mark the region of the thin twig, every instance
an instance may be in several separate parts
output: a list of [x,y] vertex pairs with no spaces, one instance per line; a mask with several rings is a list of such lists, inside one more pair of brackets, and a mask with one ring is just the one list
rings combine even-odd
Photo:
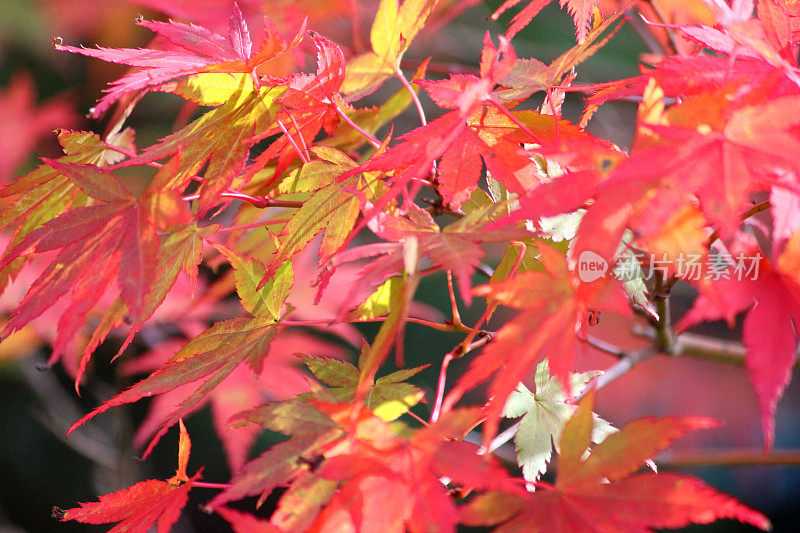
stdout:
[[[755,205],[743,213],[740,218],[744,221],[753,216],[770,208],[771,206],[770,201],[764,201]],[[714,230],[712,234],[708,238],[706,242],[706,247],[710,248],[713,243],[719,238],[719,230]]]
[[446,353],[443,358],[437,383],[437,391],[433,409],[430,418],[430,422],[433,423],[437,421],[441,411],[446,383],[446,374],[449,363],[453,360],[454,356],[453,351]]
[[452,319],[452,323],[457,326],[463,325],[460,315],[455,294],[453,282],[453,276],[451,270],[447,270],[446,275],[448,290],[451,306]]
[[[530,136],[535,142],[539,144],[543,144],[543,140],[535,134],[507,109],[501,104],[493,100],[489,100],[489,104],[490,103],[509,119],[524,132]],[[554,121],[557,123],[558,119],[557,117],[554,117]]]
[[416,93],[413,88],[403,74],[400,68],[395,69],[396,78],[397,76],[401,82],[410,94],[419,115],[422,126],[427,125],[426,117],[420,101]]
[[250,224],[241,225],[225,227],[220,229],[216,231],[217,234],[241,230],[244,230],[256,228],[262,228],[271,225],[289,222],[292,219],[275,219],[273,220],[268,220]]
[[[635,366],[639,363],[648,359],[658,354],[659,350],[652,346],[648,346],[643,348],[626,354],[617,362],[606,370],[592,382],[591,388],[597,390],[602,388],[627,373]],[[590,387],[588,387],[575,397],[575,401],[581,398],[589,391]]]
[[304,153],[290,134],[288,130],[282,122],[281,120],[277,119],[276,122],[290,143],[294,148],[296,152],[304,163],[309,163],[310,160]]
[[340,116],[347,123],[362,135],[372,146],[376,148],[380,148],[381,144],[376,138],[364,130],[354,122],[336,105],[334,104],[335,109]]
[[224,490],[230,488],[231,484],[195,481],[191,483],[193,488],[200,488],[219,489]]
[[[303,201],[276,200],[260,196],[251,196],[243,193],[235,192],[220,193],[220,197],[227,198],[237,199],[245,201],[259,208],[275,207],[294,208],[299,208],[303,206]],[[193,201],[200,198],[199,194],[198,194],[184,196],[181,198],[185,201]]]
[[626,351],[611,343],[588,335],[586,338],[581,338],[582,341],[588,345],[594,348],[614,356],[621,358],[626,355]]

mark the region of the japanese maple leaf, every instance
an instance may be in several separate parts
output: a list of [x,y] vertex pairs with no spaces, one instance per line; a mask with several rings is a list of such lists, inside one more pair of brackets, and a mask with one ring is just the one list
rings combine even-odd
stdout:
[[[366,406],[373,411],[375,415],[387,421],[391,421],[399,417],[424,398],[424,392],[419,388],[404,381],[429,366],[425,366],[401,370],[377,379],[367,393]],[[347,362],[334,359],[304,356],[303,360],[317,379],[332,387],[306,395],[324,401],[341,402],[352,401],[360,380],[365,357],[368,352],[368,346],[363,346],[359,361],[359,368]]]
[[174,171],[171,189],[182,191],[207,163],[199,193],[198,215],[202,215],[219,202],[220,195],[230,187],[236,177],[242,170],[250,154],[250,148],[257,140],[256,136],[274,122],[278,111],[277,98],[283,94],[284,87],[271,87],[255,89],[252,81],[242,74],[234,78],[236,83],[232,91],[226,93],[227,100],[215,103],[220,106],[213,109],[180,130],[165,137],[136,156],[118,164],[115,168],[146,164],[180,154],[177,167]]
[[451,271],[455,277],[462,295],[467,301],[471,301],[470,288],[472,274],[485,253],[480,243],[498,242],[526,236],[528,232],[515,228],[502,228],[493,231],[484,229],[492,216],[496,216],[508,207],[504,204],[490,204],[472,212],[458,221],[440,229],[428,212],[409,202],[406,207],[410,218],[386,214],[378,215],[370,225],[376,235],[389,242],[364,245],[347,250],[335,256],[335,262],[339,264],[370,257],[375,258],[363,268],[357,286],[376,286],[386,281],[389,277],[402,273],[406,268],[403,251],[412,237],[416,240],[418,258],[428,258],[437,269]]
[[253,84],[258,87],[259,83],[255,70],[263,62],[286,52],[297,45],[303,33],[302,29],[291,43],[286,43],[278,34],[272,23],[266,20],[264,30],[266,34],[259,50],[254,51],[247,25],[238,7],[234,1],[227,37],[212,32],[200,26],[175,22],[162,22],[137,19],[137,23],[164,38],[175,46],[176,50],[136,49],[111,49],[105,48],[91,49],[66,46],[56,40],[55,49],[98,58],[106,61],[138,67],[137,71],[127,74],[113,83],[107,93],[89,113],[97,119],[114,103],[127,94],[145,90],[152,90],[169,81],[183,76],[207,72],[246,73],[252,77]]
[[[292,399],[281,402],[266,404],[253,410],[239,414],[231,421],[235,428],[257,424],[267,429],[291,436],[288,440],[280,442],[246,464],[232,479],[230,486],[212,500],[207,507],[213,509],[232,501],[248,496],[259,496],[259,506],[277,486],[293,482],[287,494],[292,493],[285,504],[289,504],[298,492],[303,493],[294,483],[321,491],[328,495],[321,497],[310,494],[306,505],[298,505],[298,509],[303,508],[314,515],[333,494],[334,484],[315,485],[307,476],[318,468],[324,446],[338,441],[345,434],[340,425],[315,405],[299,399]],[[285,507],[280,521],[306,521],[307,517],[286,515],[285,511],[291,511]]]
[[[615,280],[601,278],[588,282],[582,281],[577,272],[569,270],[565,255],[543,242],[538,245],[543,270],[526,272],[509,279],[474,288],[474,295],[490,297],[498,303],[523,311],[499,330],[496,337],[473,362],[445,400],[445,409],[453,404],[468,390],[495,375],[488,392],[487,417],[484,427],[484,440],[487,444],[494,436],[507,398],[545,356],[549,358],[550,371],[567,387],[570,379],[570,372],[579,343],[579,335],[584,334],[589,310],[607,310],[626,315],[629,309],[621,287]],[[508,353],[516,354],[509,360]]]
[[444,475],[451,483],[465,488],[488,489],[502,487],[514,492],[519,490],[505,471],[492,458],[479,456],[477,446],[460,440],[480,419],[480,411],[475,409],[453,411],[442,417],[435,423],[418,431],[408,440],[395,436],[388,424],[373,416],[361,416],[352,431],[352,438],[331,445],[317,474],[321,477],[342,482],[342,488],[333,497],[313,526],[321,530],[387,531],[420,530],[450,531],[454,528],[458,515],[453,501],[441,480]]
[[[207,396],[192,407],[193,412],[206,405],[210,405],[215,430],[224,447],[228,464],[232,472],[238,472],[247,460],[249,451],[260,433],[260,428],[254,425],[230,429],[229,420],[236,415],[256,408],[266,400],[284,400],[309,391],[307,374],[300,368],[296,354],[300,353],[320,357],[325,356],[334,361],[345,356],[346,351],[341,347],[306,333],[282,329],[272,340],[264,362],[269,370],[258,375],[244,365],[238,366],[215,387]],[[192,383],[188,383],[158,396],[152,402],[147,416],[139,426],[134,437],[134,445],[142,449],[171,416],[194,392],[196,388]],[[143,358],[138,358],[125,366],[126,374],[154,370],[169,361],[181,346],[175,342],[162,347]]]
[[[61,172],[45,164],[30,172],[17,178],[15,182],[0,189],[0,228],[11,231],[13,235],[6,250],[9,250],[21,242],[28,234],[72,207],[84,206],[90,199]],[[91,164],[104,167],[117,162],[124,157],[115,148],[131,149],[133,145],[133,134],[131,130],[125,130],[104,140],[94,133],[77,131],[59,130],[58,138],[65,155],[57,160],[62,163]],[[6,280],[23,266],[26,258],[19,258],[0,271],[0,286],[4,285]]]
[[[522,417],[514,439],[518,463],[522,468],[523,477],[529,481],[537,481],[546,470],[552,454],[553,446],[559,452],[558,446],[564,426],[577,406],[566,402],[582,391],[590,380],[597,376],[600,372],[571,372],[570,382],[571,390],[565,392],[559,379],[550,376],[547,359],[537,365],[534,375],[534,391],[529,390],[524,384],[520,383],[517,388],[509,397],[503,411],[503,416],[509,418]],[[616,430],[607,422],[595,414],[592,432],[592,442],[599,443]]]
[[745,362],[760,410],[766,449],[772,446],[774,435],[774,413],[777,403],[790,379],[798,345],[797,328],[800,323],[800,293],[795,269],[797,253],[796,245],[787,246],[775,265],[764,258],[759,248],[751,240],[740,237],[731,248],[731,255],[734,262],[737,257],[750,258],[756,262],[752,272],[733,271],[716,279],[704,279],[699,282],[700,295],[690,310],[681,319],[677,327],[678,331],[682,331],[702,321],[724,319],[733,327],[735,316],[741,312],[746,312],[742,331],[743,342],[747,350]]
[[260,170],[272,159],[278,159],[273,176],[273,181],[281,176],[290,163],[298,157],[304,158],[309,146],[322,130],[329,135],[333,134],[339,123],[337,107],[341,102],[338,92],[344,79],[345,69],[344,55],[340,47],[318,34],[311,32],[317,54],[317,72],[313,74],[297,74],[293,76],[280,100],[281,110],[272,126],[259,132],[257,140],[278,134],[282,136],[259,155],[248,169],[248,177]]
[[[464,201],[475,187],[480,176],[482,159],[496,179],[504,181],[509,189],[520,194],[535,185],[535,166],[518,143],[537,141],[558,129],[553,119],[539,120],[534,116],[517,116],[509,111],[493,96],[492,91],[500,79],[509,72],[516,59],[513,49],[508,42],[501,38],[500,46],[496,48],[486,33],[480,66],[480,76],[464,75],[453,75],[447,80],[417,80],[438,105],[454,110],[402,136],[399,143],[365,163],[360,169],[369,170],[394,171],[394,194],[399,194],[398,188],[410,180],[421,179],[430,175],[436,159],[443,157],[441,174],[437,179],[441,180],[446,200],[457,206]],[[516,133],[515,128],[525,133]]]
[[[699,92],[662,112],[663,104],[650,100],[648,94],[657,85],[651,80],[640,114],[639,132],[629,159],[614,167],[609,178],[597,185],[593,203],[582,222],[575,247],[577,251],[590,250],[611,261],[626,227],[632,228],[637,237],[656,237],[680,209],[699,204],[700,214],[726,241],[733,238],[741,223],[742,215],[751,205],[751,193],[784,187],[792,196],[796,196],[797,161],[786,156],[799,148],[793,118],[777,118],[783,111],[799,104],[796,96],[766,97],[775,87],[775,77],[768,77],[759,88],[737,82],[713,90]],[[737,91],[738,97],[731,100],[724,96]],[[688,174],[684,171],[689,163],[693,170]]]
[[523,100],[538,91],[546,91],[549,95],[557,85],[565,85],[565,77],[571,73],[573,69],[590,57],[607,43],[622,25],[617,25],[611,31],[607,32],[625,11],[621,9],[587,34],[586,38],[547,65],[534,58],[521,58],[517,60],[507,74],[497,81],[500,86],[493,94],[496,99],[502,102],[517,102]]
[[[754,90],[746,96],[740,96],[737,105],[721,105],[719,98],[735,89],[729,87],[721,90],[692,97],[669,109],[664,116],[667,125],[642,124],[641,129],[653,136],[641,144],[642,150],[634,149],[628,162],[616,170],[614,179],[626,179],[636,172],[642,181],[659,176],[662,188],[669,188],[680,182],[680,187],[696,195],[706,218],[718,227],[724,236],[731,234],[740,224],[742,214],[749,206],[749,193],[759,190],[767,190],[776,183],[775,175],[780,169],[797,173],[800,169],[794,159],[788,155],[800,149],[800,143],[794,131],[798,123],[793,114],[787,115],[787,111],[800,108],[800,101],[796,95],[764,100],[760,90]],[[693,171],[688,180],[683,170],[690,160]],[[658,159],[653,159],[656,149],[659,153]]]
[[[566,5],[574,20],[578,42],[584,42],[590,29],[594,9],[599,4],[599,0],[559,0],[562,8]],[[521,11],[514,16],[506,33],[507,38],[511,39],[522,29],[545,7],[550,4],[552,0],[531,0]],[[518,4],[522,0],[506,0],[490,17],[496,21],[502,13]]]
[[145,307],[146,297],[155,281],[156,263],[151,259],[159,254],[160,239],[140,200],[125,188],[115,175],[92,166],[70,164],[47,160],[47,165],[61,173],[86,195],[97,201],[94,205],[79,207],[66,212],[30,233],[18,244],[7,252],[0,263],[0,270],[19,257],[59,250],[58,255],[31,287],[3,330],[3,335],[19,329],[55,303],[58,298],[66,295],[71,303],[59,320],[59,334],[54,344],[51,362],[56,361],[65,348],[66,344],[82,327],[85,319],[112,280],[116,279],[121,299],[125,304],[131,317],[137,320]]
[[36,95],[33,80],[28,73],[20,73],[15,75],[8,87],[0,91],[0,185],[7,184],[16,170],[30,157],[38,142],[56,128],[68,128],[77,122],[77,118],[64,97],[58,97],[36,106]]
[[219,322],[186,343],[167,364],[159,368],[148,377],[108,400],[73,424],[69,429],[70,433],[98,414],[112,407],[137,401],[141,398],[168,392],[180,385],[202,381],[195,391],[183,400],[163,422],[143,454],[147,456],[160,438],[180,417],[196,408],[212,391],[242,363],[246,363],[256,374],[260,374],[271,342],[276,335],[279,323],[282,318],[282,308],[291,286],[292,272],[290,262],[286,264],[270,282],[260,289],[254,288],[261,277],[253,278],[255,265],[242,266],[244,274],[237,282],[237,289],[245,308],[255,316],[236,318]]
[[752,18],[754,0],[733,0],[730,6],[721,2],[712,4],[712,10],[716,11],[716,24],[714,28],[705,25],[693,26],[679,26],[680,30],[692,39],[717,52],[734,57],[738,56],[759,59],[780,69],[796,84],[800,84],[800,70],[791,51],[792,41],[791,22],[784,8],[776,0],[761,0],[758,4],[758,19]]
[[[666,97],[682,99],[686,97],[717,90],[728,84],[750,89],[758,87],[766,80],[773,79],[776,75],[776,68],[764,62],[747,59],[734,59],[721,56],[699,55],[697,56],[667,56],[653,68],[640,66],[641,76],[581,87],[592,95],[587,99],[587,107],[582,119],[582,124],[602,103],[633,95],[642,96],[651,79],[655,80]],[[788,87],[777,86],[774,97],[789,95]]]
[[766,530],[771,528],[766,517],[691,477],[674,474],[649,472],[633,475],[644,463],[688,431],[715,426],[714,421],[700,417],[684,417],[644,418],[632,422],[597,445],[587,458],[593,426],[591,394],[581,404],[567,423],[561,436],[561,451],[558,475],[554,486],[541,485],[541,489],[523,496],[492,492],[478,496],[462,509],[461,522],[472,526],[502,524],[494,531],[502,533],[521,531],[543,531],[553,529],[563,532],[608,531],[648,531],[658,528],[677,528],[692,523],[708,523],[721,518],[732,518]]
[[371,28],[370,37],[371,50],[352,59],[348,62],[342,91],[351,102],[372,93],[380,87],[384,81],[399,71],[400,61],[413,40],[423,27],[436,6],[437,1],[433,0],[391,0],[381,0]]
[[183,422],[179,421],[180,433],[178,460],[176,475],[165,481],[157,480],[147,480],[111,494],[100,496],[98,502],[81,503],[79,508],[64,510],[55,507],[52,515],[62,521],[74,520],[81,523],[101,524],[121,522],[109,532],[147,533],[155,524],[157,533],[168,533],[180,516],[181,511],[188,501],[188,494],[194,484],[200,477],[200,471],[190,478],[186,472],[191,446],[191,442]]

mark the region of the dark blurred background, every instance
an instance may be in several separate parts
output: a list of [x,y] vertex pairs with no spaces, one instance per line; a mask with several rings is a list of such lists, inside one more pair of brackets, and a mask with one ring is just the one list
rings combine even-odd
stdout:
[[[82,398],[76,397],[71,378],[61,369],[42,370],[49,351],[45,339],[31,327],[0,344],[0,533],[23,531],[104,531],[110,527],[56,522],[49,514],[55,504],[65,509],[144,479],[169,477],[174,473],[177,434],[173,429],[144,463],[130,444],[133,433],[147,412],[148,400],[112,410],[98,422],[64,439],[69,424],[132,382],[109,363],[117,347],[102,345]],[[138,13],[147,18],[189,20],[225,31],[231,2],[204,0],[142,1],[109,0],[2,0],[0,19],[0,184],[35,167],[39,156],[56,157],[61,154],[52,131],[57,128],[84,129],[102,133],[104,125],[83,118],[106,84],[126,72],[124,67],[55,51],[50,43],[58,35],[68,44],[134,47],[147,45],[150,34],[133,23]],[[676,454],[693,450],[739,448],[758,450],[762,444],[756,404],[743,366],[664,356],[649,360],[598,393],[598,413],[618,427],[642,415],[707,415],[722,421],[722,427],[687,437],[675,445]],[[796,531],[800,513],[800,466],[738,466],[683,469],[769,515],[778,531]],[[497,23],[485,20],[500,3],[495,1],[473,6],[440,31],[420,36],[407,55],[410,65],[431,55],[438,64],[458,65],[467,71],[476,68],[484,31],[488,27],[495,36],[502,33],[508,14]],[[548,62],[574,45],[574,28],[567,12],[551,5],[512,42],[518,55]],[[577,83],[590,83],[637,75],[639,54],[647,51],[634,31],[627,24],[603,50],[579,68]],[[312,11],[311,28],[341,43],[349,37],[352,18],[318,1],[242,0],[240,5],[246,13],[279,13],[286,8]],[[225,481],[229,476],[207,407],[187,420],[194,445],[189,471],[205,465],[204,480]],[[130,118],[140,148],[171,131],[182,102],[172,95],[149,94]],[[409,324],[406,344],[407,364],[419,365],[438,360],[460,339]],[[590,130],[625,147],[632,141],[635,104],[606,105],[591,121]],[[778,405],[776,448],[800,449],[800,386],[795,379]],[[212,531],[224,527],[218,519],[204,515],[197,507],[214,494],[208,489],[198,489],[174,531]],[[630,333],[630,323],[603,317],[597,334],[628,348],[642,342]],[[433,276],[423,281],[417,295],[440,310],[449,308],[443,276]],[[588,350],[579,359],[579,369],[608,368],[614,358]],[[18,287],[0,296],[0,324],[22,295]],[[361,23],[365,37],[378,2],[362,1]],[[576,121],[581,109],[581,99],[572,92],[565,105],[564,116]],[[692,294],[687,290],[678,293],[673,311],[677,316],[690,305]],[[437,363],[418,376],[431,393],[438,373]],[[701,531],[748,531],[743,525],[722,521]],[[723,325],[711,324],[700,330],[705,334],[738,338]],[[413,111],[398,122],[399,131],[416,126]],[[269,446],[272,437],[264,435],[251,453]],[[498,313],[490,327],[495,330],[509,314]],[[468,361],[456,361],[451,367],[455,376]],[[377,329],[368,326],[361,329],[368,339]],[[425,102],[432,114],[436,113],[430,101]]]

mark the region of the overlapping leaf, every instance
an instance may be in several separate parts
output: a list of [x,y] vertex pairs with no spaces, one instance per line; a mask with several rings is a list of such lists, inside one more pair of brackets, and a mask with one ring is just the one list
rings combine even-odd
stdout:
[[79,508],[64,510],[53,508],[53,516],[62,521],[74,520],[83,523],[94,524],[121,522],[109,531],[113,532],[146,533],[155,525],[157,533],[168,533],[179,518],[182,509],[188,501],[188,494],[194,482],[200,478],[200,471],[190,478],[186,472],[191,446],[191,442],[182,421],[180,421],[180,437],[178,459],[178,466],[175,476],[166,481],[150,480],[140,482],[126,489],[98,497],[100,502],[81,503]]
[[32,286],[3,331],[3,336],[20,328],[53,305],[58,298],[68,295],[71,303],[59,321],[59,335],[53,348],[51,362],[57,360],[69,340],[80,330],[86,317],[111,281],[116,279],[121,298],[133,318],[138,319],[144,308],[146,298],[156,278],[156,264],[150,259],[158,255],[160,247],[159,238],[141,203],[114,175],[91,166],[48,161],[48,166],[56,170],[84,193],[96,201],[94,205],[75,208],[60,215],[27,235],[12,249],[8,251],[0,263],[0,270],[19,257],[59,250],[58,255]]
[[[484,437],[486,444],[494,437],[507,398],[539,361],[548,355],[550,372],[566,386],[570,379],[570,373],[578,345],[578,337],[587,325],[589,311],[607,310],[623,314],[630,312],[619,282],[602,278],[589,282],[581,281],[577,273],[569,270],[565,257],[551,246],[541,243],[538,247],[543,271],[524,272],[513,278],[478,287],[473,291],[477,295],[490,297],[501,304],[520,309],[521,313],[501,328],[496,337],[474,361],[449,395],[444,405],[451,405],[467,391],[494,375],[489,391]],[[509,353],[515,354],[515,358],[508,358]]]
[[[560,381],[550,376],[547,359],[537,365],[534,375],[534,391],[529,390],[524,384],[520,383],[515,391],[509,396],[502,415],[508,418],[522,417],[514,439],[517,452],[517,462],[522,467],[523,477],[529,481],[537,481],[546,470],[554,447],[558,453],[560,438],[565,424],[577,406],[566,402],[582,391],[590,380],[599,374],[598,372],[576,372],[571,374],[570,383],[571,390],[565,392]],[[607,422],[595,414],[592,432],[592,441],[598,443],[616,430]]]
[[422,28],[437,3],[435,0],[403,0],[401,4],[396,0],[381,0],[379,7],[371,28],[370,39],[372,50],[353,58],[348,63],[342,91],[351,101],[372,93],[387,79],[395,74],[399,68],[401,59],[413,40]]
[[110,62],[126,64],[141,69],[126,75],[114,82],[106,94],[89,113],[95,118],[99,117],[114,103],[127,94],[155,89],[167,82],[183,76],[205,72],[242,73],[250,75],[254,84],[259,85],[255,72],[257,67],[264,62],[286,52],[297,45],[302,35],[302,29],[292,43],[286,43],[278,34],[270,20],[265,21],[265,37],[259,50],[253,51],[249,31],[240,10],[234,1],[234,9],[229,24],[229,35],[225,37],[199,26],[171,21],[167,23],[137,19],[137,23],[161,36],[177,48],[172,50],[142,49],[111,49],[99,47],[95,49],[78,48],[55,43],[56,49],[98,58]]
[[291,277],[291,267],[283,271],[282,277],[274,280],[261,289],[269,300],[270,304],[262,306],[257,305],[256,295],[249,292],[252,284],[245,275],[242,279],[240,291],[246,294],[254,309],[261,313],[251,318],[237,318],[219,322],[186,343],[170,361],[146,378],[107,401],[72,425],[69,432],[73,431],[95,416],[113,407],[137,401],[142,398],[167,392],[180,385],[204,380],[196,390],[189,396],[165,419],[145,452],[146,456],[166,430],[182,416],[196,407],[210,392],[242,363],[246,363],[256,374],[260,374],[270,343],[276,334],[279,319],[272,315],[273,310],[280,308],[288,295],[290,285],[281,278]]
[[714,490],[695,478],[680,475],[647,473],[632,475],[647,460],[668,446],[674,440],[689,431],[714,426],[713,421],[700,417],[644,419],[634,421],[596,446],[588,458],[584,458],[590,443],[593,423],[592,402],[587,398],[568,421],[562,434],[558,476],[553,489],[539,490],[524,497],[496,492],[478,496],[463,509],[462,522],[472,526],[501,524],[495,531],[503,533],[521,531],[544,531],[554,528],[564,532],[603,531],[648,531],[658,528],[677,528],[692,523],[709,523],[722,518],[732,518],[766,530],[770,529],[770,523],[765,516]]

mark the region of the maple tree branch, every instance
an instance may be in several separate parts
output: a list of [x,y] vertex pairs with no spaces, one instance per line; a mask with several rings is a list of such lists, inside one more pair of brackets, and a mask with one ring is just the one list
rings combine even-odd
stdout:
[[613,344],[591,336],[588,336],[584,338],[579,338],[586,344],[594,348],[616,357],[621,358],[626,355],[626,351]]
[[[768,209],[772,206],[769,200],[758,203],[746,211],[741,215],[741,220],[744,221],[751,217]],[[713,243],[719,238],[719,232],[716,228],[708,238],[706,242],[706,247],[710,248]]]
[[582,398],[590,389],[599,390],[628,372],[636,365],[658,354],[659,350],[652,346],[648,346],[637,350],[625,353],[620,360],[607,369],[593,381],[591,386],[588,387],[574,398],[576,400]]
[[[744,365],[746,358],[747,350],[745,346],[738,342],[725,340],[694,333],[682,333],[676,337],[676,351],[678,355],[733,364]],[[632,333],[652,340],[655,335],[654,329],[647,327],[635,326]],[[795,368],[800,368],[800,358],[795,363]]]
[[794,449],[764,451],[760,449],[735,448],[726,450],[714,449],[682,450],[670,450],[663,452],[656,459],[656,463],[663,467],[676,468],[682,468],[700,466],[775,466],[800,465],[800,450]]
[[671,355],[675,355],[675,335],[671,323],[670,307],[669,303],[670,293],[675,280],[666,281],[663,275],[656,275],[654,278],[654,287],[652,294],[658,319],[651,317],[651,322],[653,326],[655,334],[654,339],[655,347],[660,351]]

